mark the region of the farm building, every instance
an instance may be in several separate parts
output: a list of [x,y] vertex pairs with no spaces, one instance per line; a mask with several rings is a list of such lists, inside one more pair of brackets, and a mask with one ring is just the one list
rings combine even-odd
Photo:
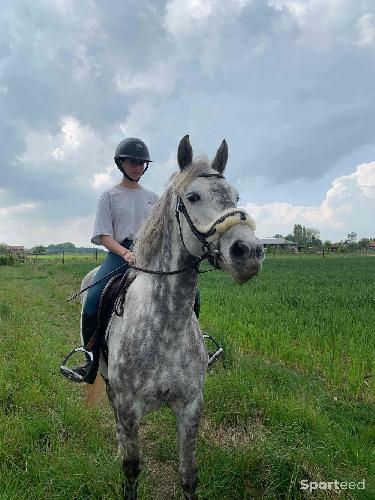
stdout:
[[375,251],[375,240],[371,240],[373,241],[369,241],[367,248],[370,250]]
[[264,248],[272,247],[273,248],[291,251],[298,251],[298,245],[294,242],[286,239],[282,237],[277,237],[279,238],[268,238],[260,239],[261,243],[263,244]]
[[25,247],[23,246],[9,246],[8,244],[8,249],[11,254],[16,255],[24,255],[25,251]]

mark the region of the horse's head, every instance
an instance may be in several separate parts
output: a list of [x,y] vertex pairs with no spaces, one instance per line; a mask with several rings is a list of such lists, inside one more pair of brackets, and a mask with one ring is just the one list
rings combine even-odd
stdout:
[[211,164],[206,160],[193,161],[193,152],[189,140],[189,136],[185,136],[180,142],[178,150],[178,161],[181,172],[174,180],[176,200],[176,217],[181,239],[186,249],[191,255],[198,257],[207,251],[210,255],[210,260],[216,261],[217,265],[231,275],[236,282],[243,283],[260,272],[264,255],[262,245],[254,234],[255,224],[252,218],[242,209],[237,209],[238,194],[234,187],[230,185],[223,175],[228,157],[228,148],[225,139],[221,144]]

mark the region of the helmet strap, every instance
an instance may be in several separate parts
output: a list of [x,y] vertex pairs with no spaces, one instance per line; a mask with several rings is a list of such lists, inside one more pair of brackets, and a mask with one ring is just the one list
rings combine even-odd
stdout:
[[140,179],[142,177],[148,168],[149,164],[150,163],[146,161],[146,165],[143,172],[139,178],[139,179],[134,179],[129,176],[122,167],[121,164],[121,162],[117,162],[116,160],[116,164],[119,169],[124,176],[125,177],[132,182],[138,182]]

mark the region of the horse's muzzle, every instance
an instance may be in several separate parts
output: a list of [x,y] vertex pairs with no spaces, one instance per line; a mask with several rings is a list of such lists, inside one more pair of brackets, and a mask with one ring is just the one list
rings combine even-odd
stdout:
[[255,237],[253,232],[249,227],[237,225],[232,227],[225,232],[220,239],[220,245],[221,259],[219,260],[221,268],[229,273],[236,282],[241,284],[247,282],[261,271],[264,252],[261,242]]

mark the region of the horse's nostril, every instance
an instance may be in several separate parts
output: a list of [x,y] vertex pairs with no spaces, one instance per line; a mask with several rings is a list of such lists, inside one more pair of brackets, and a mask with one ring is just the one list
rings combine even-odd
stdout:
[[230,254],[232,258],[241,258],[245,256],[250,254],[250,248],[247,244],[242,241],[238,240],[231,245],[230,250]]

